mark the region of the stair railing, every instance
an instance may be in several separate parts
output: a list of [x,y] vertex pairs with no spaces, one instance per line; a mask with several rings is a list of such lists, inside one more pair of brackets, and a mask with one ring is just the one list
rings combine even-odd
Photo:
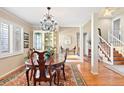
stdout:
[[124,57],[124,42],[119,39],[115,36],[111,34],[110,35],[111,39],[112,39],[111,43],[113,44],[114,48],[116,48],[116,50],[118,50]]
[[103,38],[102,36],[98,35],[99,39],[99,43],[98,47],[102,52],[105,56],[106,58],[107,56],[108,60],[106,63],[113,64],[113,45],[109,43],[104,39]]

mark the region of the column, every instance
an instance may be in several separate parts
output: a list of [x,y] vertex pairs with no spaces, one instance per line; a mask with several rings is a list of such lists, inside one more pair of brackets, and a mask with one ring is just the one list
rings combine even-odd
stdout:
[[98,42],[97,29],[97,23],[98,21],[97,16],[94,12],[94,14],[92,14],[91,19],[91,73],[94,74],[98,74]]

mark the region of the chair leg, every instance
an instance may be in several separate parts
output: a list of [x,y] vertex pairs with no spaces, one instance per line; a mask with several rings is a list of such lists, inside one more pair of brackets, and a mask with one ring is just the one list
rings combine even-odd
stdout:
[[51,77],[49,82],[51,87],[52,84],[52,77]]
[[66,81],[65,72],[64,67],[65,69],[65,65],[63,65],[63,68],[62,68],[64,80]]
[[36,81],[34,81],[34,86],[36,86]]
[[54,79],[54,84],[56,84],[56,74],[55,72]]
[[30,85],[29,82],[29,70],[26,70],[26,75],[27,83],[28,87]]
[[39,85],[42,85],[40,83],[39,81]]
[[57,73],[57,85],[59,85],[60,75],[60,70],[58,70]]
[[31,69],[30,81],[32,79],[33,73],[33,69]]

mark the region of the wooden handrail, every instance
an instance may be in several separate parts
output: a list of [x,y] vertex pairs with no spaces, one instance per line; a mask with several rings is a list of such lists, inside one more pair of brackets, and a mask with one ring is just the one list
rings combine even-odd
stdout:
[[103,41],[110,47],[112,46],[104,39],[99,35],[97,36]]
[[[108,59],[111,63],[112,65],[113,63],[113,45],[109,43],[104,39],[103,38],[102,36],[98,35],[98,36],[100,40],[100,42],[98,46],[102,52]],[[101,45],[104,44],[103,46]]]
[[110,57],[104,50],[101,46],[100,44],[98,45],[99,47],[107,58],[111,61],[113,60],[110,58]]

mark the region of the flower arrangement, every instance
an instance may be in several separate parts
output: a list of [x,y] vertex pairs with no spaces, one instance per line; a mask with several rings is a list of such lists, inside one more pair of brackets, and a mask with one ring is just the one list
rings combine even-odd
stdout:
[[45,60],[47,60],[51,57],[50,56],[54,55],[55,51],[55,47],[52,47],[48,48],[48,49],[44,55]]

